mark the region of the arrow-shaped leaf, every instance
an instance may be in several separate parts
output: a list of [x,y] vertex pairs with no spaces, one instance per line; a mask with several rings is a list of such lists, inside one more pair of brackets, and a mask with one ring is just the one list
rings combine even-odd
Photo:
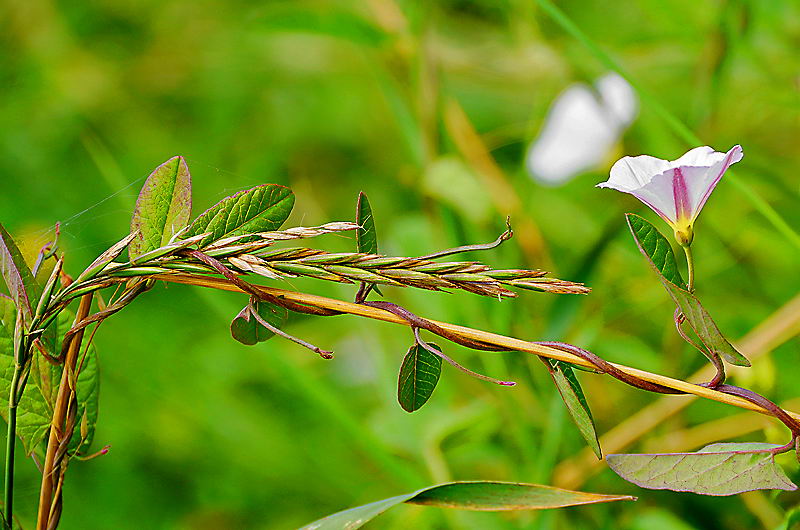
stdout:
[[223,199],[207,210],[191,223],[185,237],[194,236],[209,232],[209,235],[200,242],[200,246],[205,246],[212,242],[223,238],[260,232],[277,230],[290,215],[294,202],[294,195],[288,187],[272,184],[266,184],[245,190]]
[[[248,306],[245,306],[231,323],[231,333],[234,339],[246,345],[253,345],[265,341],[274,336],[274,333],[259,323],[251,314]],[[288,312],[285,308],[266,302],[261,301],[254,304],[259,315],[266,321],[277,328],[282,328],[286,323],[288,316]]]
[[131,222],[131,233],[137,234],[129,244],[129,254],[132,259],[144,253],[161,247],[169,242],[173,235],[185,227],[190,218],[192,197],[191,178],[187,164],[182,156],[175,156],[156,168],[147,178],[137,200]]
[[33,311],[39,298],[40,289],[30,269],[26,263],[13,239],[0,223],[0,273],[8,288],[11,296],[17,307],[21,309],[27,321],[31,320]]
[[[368,198],[364,192],[360,192],[357,200],[356,217],[356,223],[361,227],[356,231],[357,252],[368,254],[378,254],[377,234],[374,222],[374,218]],[[373,288],[378,295],[382,294],[378,286],[373,284]]]
[[482,481],[466,481],[442,484],[421,489],[415,492],[386,499],[333,514],[304,526],[301,530],[355,530],[394,506],[403,503],[479,511],[502,511],[552,509],[571,506],[629,500],[636,500],[635,497],[620,495],[606,495],[567,490],[541,485],[518,483]]
[[[431,396],[438,382],[441,373],[442,359],[416,343],[409,349],[402,362],[398,382],[398,400],[402,408],[408,412],[414,412],[423,406]],[[430,342],[430,346],[441,352],[440,347]]]
[[794,491],[798,487],[790,481],[780,466],[775,463],[774,456],[769,450],[780,446],[764,443],[716,443],[707,446],[695,453],[645,454],[613,454],[606,457],[609,467],[626,480],[644,488],[691,492],[707,495],[722,496],[731,495],[748,491],[772,489]]
[[640,250],[649,260],[659,275],[675,285],[682,288],[686,285],[680,274],[672,246],[666,238],[651,224],[640,216],[633,214],[626,214],[626,219]]
[[557,361],[546,360],[547,366],[559,392],[570,414],[580,433],[594,452],[598,459],[602,459],[602,453],[592,415],[583,391],[570,364]]
[[666,238],[651,224],[643,218],[634,214],[625,214],[631,232],[639,249],[659,276],[663,285],[697,336],[709,350],[716,352],[729,363],[740,366],[750,366],[749,362],[741,353],[737,351],[723,335],[709,314],[694,295],[685,289],[681,278],[677,271],[676,262],[671,246]]
[[378,253],[377,237],[371,208],[367,195],[360,191],[358,196],[356,217],[356,222],[360,227],[356,233],[357,249],[359,253],[374,254]]

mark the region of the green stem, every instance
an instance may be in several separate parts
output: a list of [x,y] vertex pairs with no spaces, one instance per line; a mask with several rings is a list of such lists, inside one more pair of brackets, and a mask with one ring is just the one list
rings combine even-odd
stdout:
[[9,394],[8,411],[8,425],[6,451],[5,466],[5,492],[4,496],[5,522],[6,528],[10,528],[13,520],[13,491],[14,469],[14,458],[16,438],[16,421],[18,400],[17,399],[17,388],[22,370],[20,363],[16,362],[11,385],[11,389]]
[[687,287],[689,292],[694,292],[694,269],[693,256],[689,245],[682,246],[682,247],[686,256],[688,272],[688,282]]

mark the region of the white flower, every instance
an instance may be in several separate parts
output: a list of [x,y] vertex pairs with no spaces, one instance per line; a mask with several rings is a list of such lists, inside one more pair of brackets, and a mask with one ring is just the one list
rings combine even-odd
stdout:
[[527,157],[527,165],[530,175],[544,185],[561,185],[580,173],[598,166],[605,161],[625,130],[636,117],[638,109],[638,101],[634,89],[621,77],[614,73],[609,73],[597,80],[593,88],[581,83],[573,84],[560,94],[551,106],[541,132],[531,145]]
[[633,195],[650,207],[673,228],[676,238],[681,245],[690,245],[693,235],[693,224],[711,193],[730,165],[741,160],[743,156],[742,148],[737,144],[726,153],[717,152],[707,146],[694,148],[675,161],[668,161],[645,155],[633,157],[623,157],[612,166],[609,180],[596,186],[603,188],[610,188]]

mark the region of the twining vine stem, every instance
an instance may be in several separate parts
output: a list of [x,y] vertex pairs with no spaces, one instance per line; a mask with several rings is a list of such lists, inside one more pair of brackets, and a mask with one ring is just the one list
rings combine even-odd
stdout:
[[[81,347],[85,326],[69,338],[65,338],[66,353],[63,370],[55,404],[43,468],[37,526],[37,530],[46,530],[52,527],[51,520],[57,521],[60,514],[60,497],[53,504],[54,484],[54,479],[59,479],[63,471],[57,456],[59,449],[67,443],[72,433],[72,429],[65,429],[64,425],[76,376],[75,370]],[[82,295],[75,319],[75,323],[79,323],[89,315],[92,301],[92,293]]]
[[[310,294],[269,287],[249,285],[249,289],[245,290],[226,279],[181,273],[156,274],[151,278],[167,282],[201,286],[235,292],[257,293],[266,300],[279,300],[330,314],[336,312],[365,317],[392,323],[411,326],[408,320],[389,311],[370,305],[353,303]],[[509,350],[529,353],[589,368],[596,368],[595,364],[577,354],[555,347],[444,322],[428,320],[432,324],[452,335],[460,337],[464,342],[480,343],[489,346],[493,346],[495,350]],[[775,417],[774,411],[764,404],[751,401],[750,396],[742,397],[731,388],[732,393],[728,393],[685,381],[615,363],[607,363],[621,373],[634,379],[670,389],[679,393],[686,393]],[[786,416],[795,422],[800,422],[800,414],[785,410]]]

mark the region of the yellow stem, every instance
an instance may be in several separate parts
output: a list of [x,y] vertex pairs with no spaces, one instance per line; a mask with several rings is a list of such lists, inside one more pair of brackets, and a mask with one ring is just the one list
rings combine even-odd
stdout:
[[[72,386],[74,382],[75,369],[83,340],[84,328],[73,335],[67,351],[51,423],[42,476],[37,524],[37,530],[45,530],[50,528],[53,503],[54,498],[57,499],[57,491],[61,475],[64,471],[56,461],[56,455],[61,445],[73,433],[65,431],[65,420],[71,395],[75,390]],[[78,323],[89,315],[93,294],[89,293],[82,296],[74,322]]]
[[[571,353],[519,339],[489,332],[429,319],[434,324],[465,338],[498,346],[510,350],[529,353],[594,369],[592,364],[578,356]],[[372,307],[310,294],[262,286],[253,286],[258,290],[266,294],[303,304],[402,325],[409,325],[405,320],[387,311]],[[742,398],[680,380],[615,363],[611,363],[620,370],[639,379],[719,402],[769,415],[768,411]],[[154,275],[154,279],[169,282],[208,287],[227,291],[242,292],[238,287],[221,278],[180,273]],[[800,420],[800,414],[787,411],[791,417]]]

